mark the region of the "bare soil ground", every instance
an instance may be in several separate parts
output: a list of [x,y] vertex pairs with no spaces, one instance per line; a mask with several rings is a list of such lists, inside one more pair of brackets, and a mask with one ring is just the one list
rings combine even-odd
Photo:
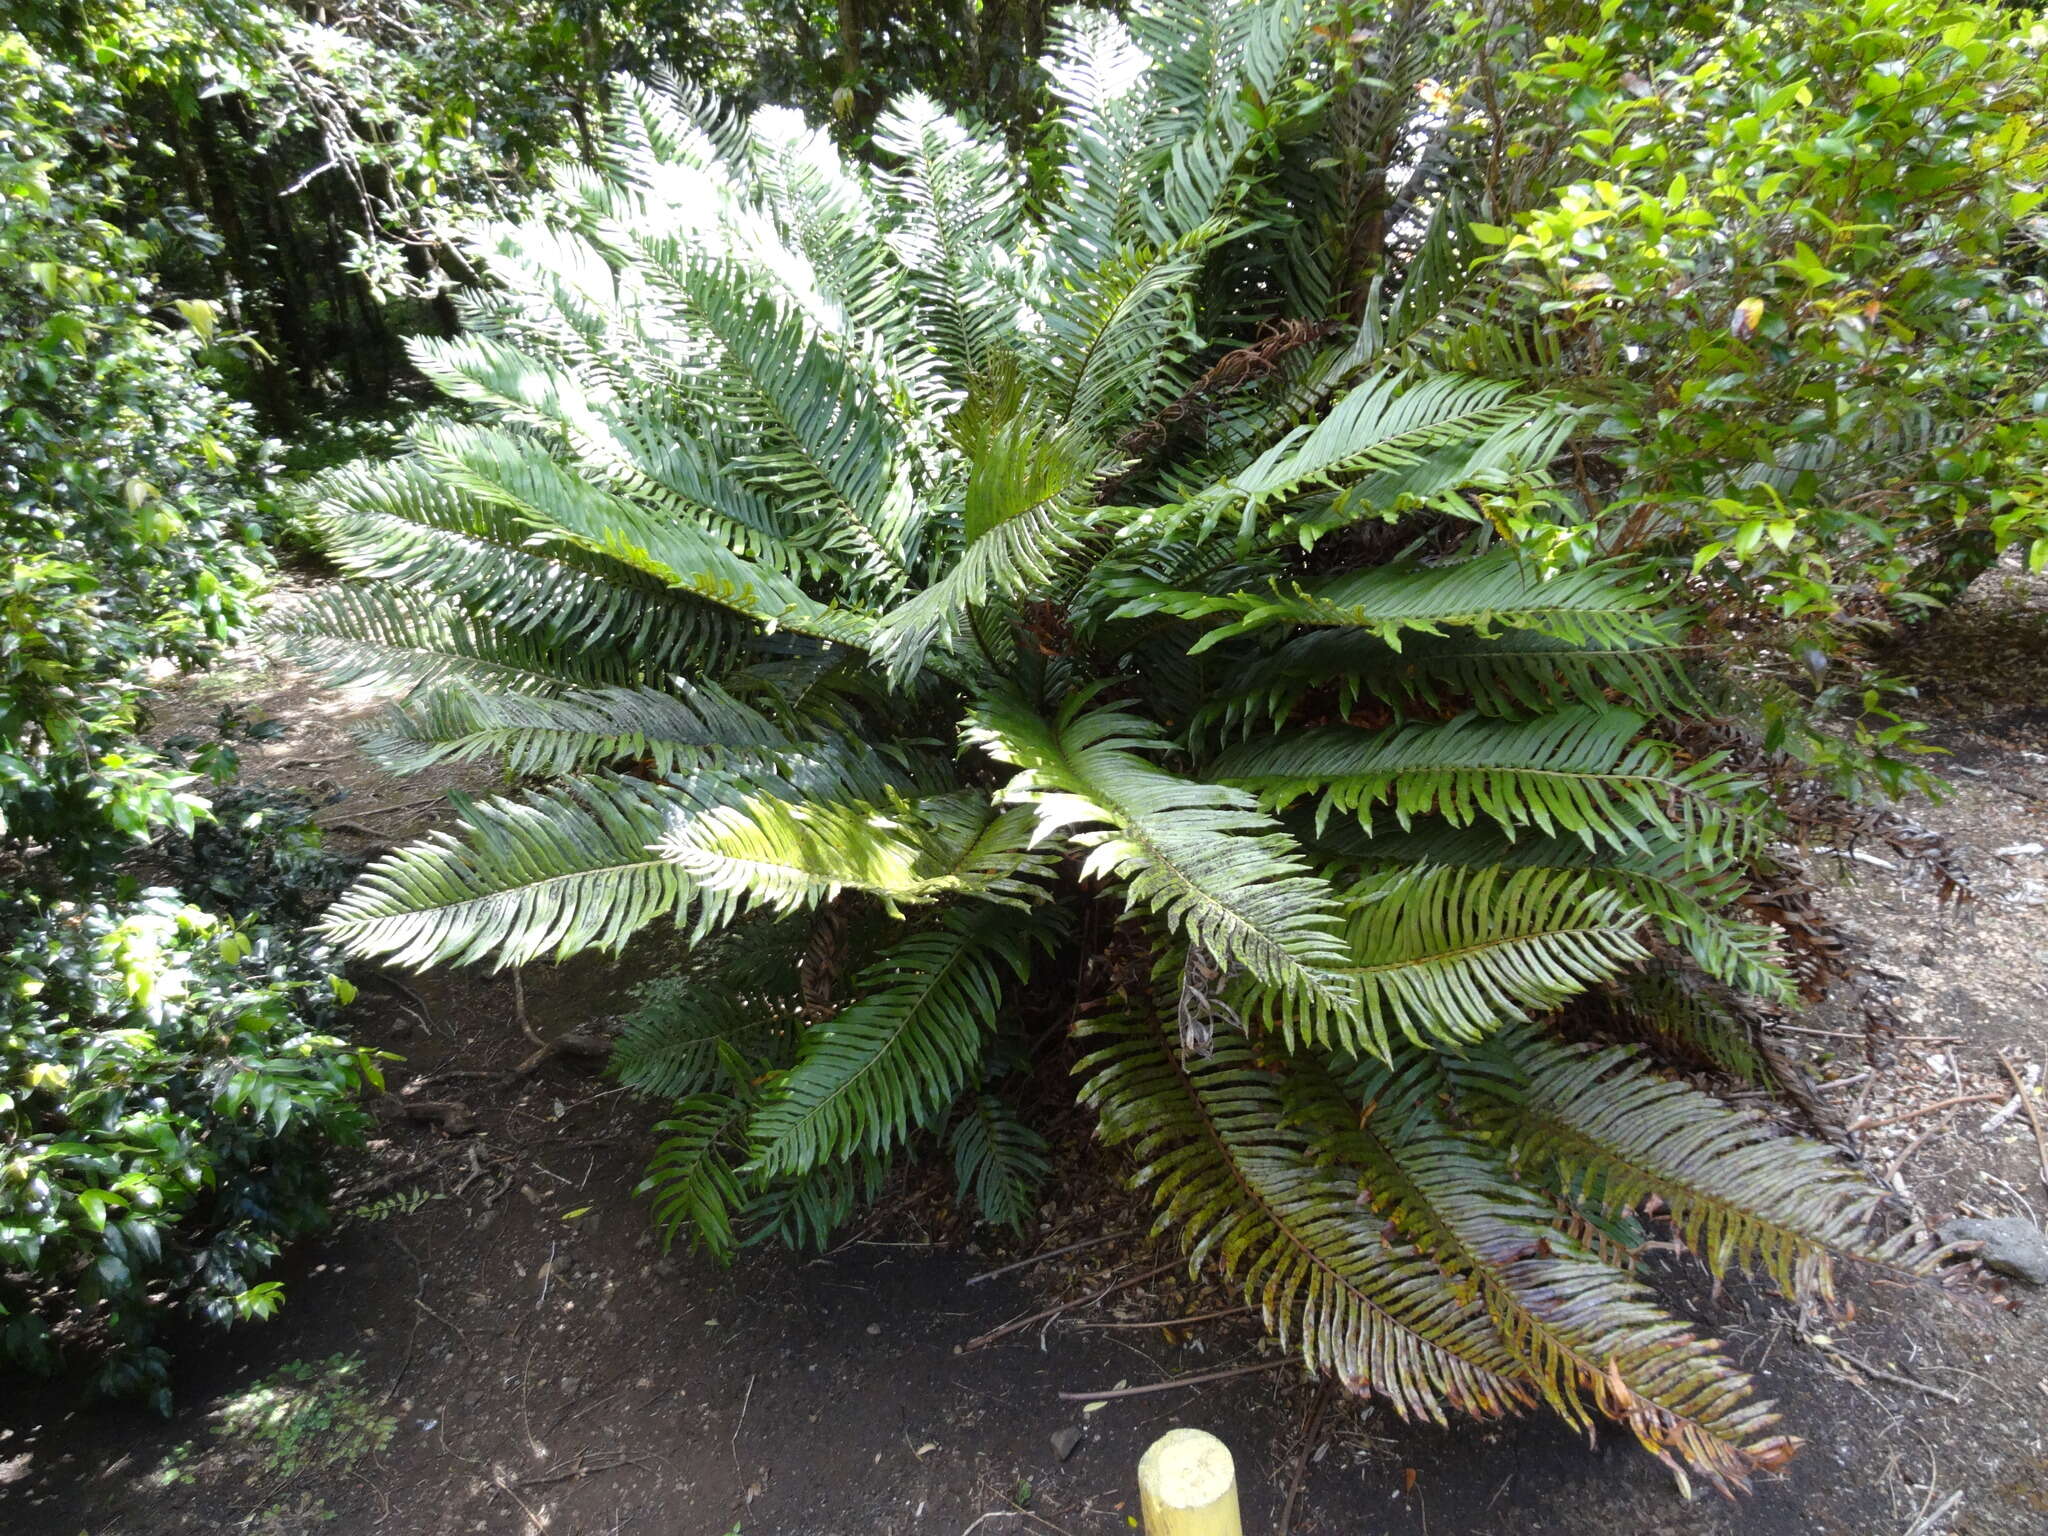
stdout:
[[[343,1171],[347,1210],[333,1235],[298,1252],[284,1277],[290,1304],[272,1325],[181,1338],[176,1417],[81,1404],[75,1382],[10,1388],[0,1407],[0,1530],[11,1536],[141,1536],[190,1531],[377,1533],[633,1533],[637,1536],[940,1536],[1119,1533],[1135,1526],[1134,1463],[1152,1437],[1179,1422],[1217,1430],[1236,1450],[1249,1531],[1688,1536],[2019,1536],[2048,1529],[2048,1306],[2001,1283],[1958,1296],[1845,1276],[1843,1316],[1797,1315],[1758,1293],[1709,1294],[1680,1270],[1662,1283],[1761,1376],[1807,1449],[1739,1505],[1682,1491],[1621,1432],[1603,1428],[1593,1443],[1548,1417],[1437,1428],[1322,1395],[1237,1316],[1179,1325],[1234,1298],[1192,1285],[1138,1234],[1059,1255],[1064,1245],[1142,1224],[1139,1211],[1087,1155],[1060,1171],[1029,1240],[996,1242],[961,1225],[937,1180],[914,1175],[826,1255],[756,1251],[730,1270],[657,1248],[634,1194],[659,1114],[570,1057],[507,1077],[531,1053],[509,978],[467,973],[390,979],[367,974],[355,1028],[396,1054],[376,1141]],[[1930,1221],[1960,1210],[2041,1218],[2045,1188],[2032,1129],[1992,1098],[1929,1112],[1931,1104],[2008,1089],[2004,1069],[2048,1064],[2048,602],[2038,585],[1998,578],[1899,657],[1920,674],[1958,794],[1915,813],[1956,842],[1979,899],[1958,910],[1861,859],[1833,860],[1869,979],[1907,1022],[1869,1050],[1848,1002],[1799,1020],[1812,1069],[1845,1121],[1889,1120],[1859,1135],[1867,1163]],[[348,731],[372,704],[254,664],[194,680],[165,702],[161,731],[198,728],[226,701],[281,719],[285,736],[245,755],[252,780],[347,795],[322,811],[338,846],[359,851],[418,835],[455,777],[391,782],[355,754]],[[659,955],[524,972],[525,1020],[546,1039],[603,1022]],[[254,1384],[337,1357],[352,1397],[264,1441],[233,1434]],[[1208,1384],[1086,1403],[1093,1391],[1268,1364]],[[390,1420],[359,1449],[349,1426]],[[1034,1253],[1055,1256],[976,1282]],[[1053,1437],[1083,1431],[1064,1460]]]

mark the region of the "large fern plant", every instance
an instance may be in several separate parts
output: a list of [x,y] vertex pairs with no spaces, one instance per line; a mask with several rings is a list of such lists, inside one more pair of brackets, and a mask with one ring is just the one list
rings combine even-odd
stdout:
[[1877,1193],[1827,1151],[1717,1102],[1666,1063],[1770,1076],[1735,998],[1789,995],[1776,945],[1740,906],[1771,819],[1758,787],[1660,741],[1654,723],[1695,708],[1682,617],[1631,568],[1576,560],[1578,507],[1547,478],[1569,425],[1544,398],[1407,362],[1456,250],[1442,189],[1361,264],[1317,159],[1414,61],[1328,96],[1314,14],[1282,4],[1179,6],[1135,29],[1095,12],[1069,19],[1052,62],[1062,162],[1052,194],[1034,199],[996,141],[911,96],[881,118],[870,171],[783,111],[736,122],[675,92],[622,82],[603,166],[563,177],[549,215],[477,234],[493,286],[471,297],[465,338],[418,343],[416,360],[462,408],[417,429],[407,456],[322,481],[316,516],[349,581],[302,605],[283,626],[299,654],[344,676],[404,685],[373,743],[394,768],[491,757],[530,785],[372,867],[324,925],[353,951],[415,966],[612,949],[656,921],[688,936],[686,966],[654,987],[619,1048],[618,1071],[676,1105],[648,1182],[661,1220],[722,1255],[755,1237],[821,1238],[907,1149],[942,1146],[983,1215],[1021,1221],[1047,1158],[1013,1091],[1047,1057],[1072,1060],[1105,1139],[1127,1148],[1172,1240],[1240,1285],[1310,1366],[1423,1418],[1547,1403],[1576,1424],[1610,1414],[1657,1454],[1728,1485],[1789,1452],[1744,1376],[1630,1273],[1650,1237],[1671,1234],[1716,1273],[1758,1270],[1794,1297],[1825,1291],[1828,1252],[1899,1260],[1870,1230]]

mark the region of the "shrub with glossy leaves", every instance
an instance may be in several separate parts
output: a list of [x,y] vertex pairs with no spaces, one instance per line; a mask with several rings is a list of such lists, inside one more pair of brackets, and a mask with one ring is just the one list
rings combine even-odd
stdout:
[[183,776],[140,747],[133,734],[154,659],[190,666],[208,659],[243,626],[264,565],[256,507],[263,453],[245,409],[220,392],[204,357],[217,312],[201,300],[173,304],[153,291],[147,246],[110,223],[127,172],[106,147],[122,137],[118,113],[99,85],[37,54],[18,33],[0,40],[0,260],[0,394],[6,406],[0,438],[0,860],[32,859],[80,880],[166,822],[189,828],[199,808]]
[[269,1315],[282,1299],[279,1286],[261,1278],[286,1240],[325,1224],[323,1149],[358,1140],[367,1121],[353,1099],[378,1079],[373,1057],[329,1033],[332,1011],[346,989],[294,935],[197,907],[172,890],[154,888],[129,899],[7,908],[0,1017],[0,1354],[32,1369],[54,1365],[64,1344],[102,1359],[96,1385],[112,1394],[144,1393],[168,1411],[168,1359],[153,1340],[168,1312],[189,1311],[219,1323]]

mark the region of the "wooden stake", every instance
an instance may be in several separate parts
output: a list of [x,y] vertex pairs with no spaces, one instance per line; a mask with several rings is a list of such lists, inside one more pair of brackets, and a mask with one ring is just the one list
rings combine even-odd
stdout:
[[1243,1536],[1233,1459],[1225,1443],[1203,1430],[1184,1427],[1171,1430],[1154,1442],[1141,1459],[1138,1472],[1145,1536]]

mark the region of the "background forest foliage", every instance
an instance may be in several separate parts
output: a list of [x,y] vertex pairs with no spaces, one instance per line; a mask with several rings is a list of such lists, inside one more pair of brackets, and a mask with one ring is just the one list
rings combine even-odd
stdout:
[[[1787,1452],[1740,1375],[1612,1263],[1645,1242],[1648,1194],[1705,1262],[1824,1295],[1829,1251],[1912,1268],[1853,1169],[1702,1092],[1726,1076],[1782,1087],[1768,1022],[1831,980],[1820,915],[1768,902],[1806,835],[1900,834],[1883,799],[1924,781],[1911,713],[1882,648],[2010,551],[2048,561],[2046,25],[2028,9],[1888,0],[1731,6],[1176,3],[1054,12],[1033,5],[113,4],[8,9],[1,238],[9,583],[1,770],[9,985],[0,1041],[0,1340],[32,1364],[63,1340],[99,1347],[109,1389],[166,1391],[152,1320],[166,1301],[227,1321],[276,1306],[263,1266],[321,1215],[318,1149],[353,1135],[375,1063],[330,1032],[348,988],[308,924],[335,875],[300,807],[233,792],[230,742],[152,754],[137,741],[154,678],[204,663],[244,631],[284,519],[354,576],[285,622],[308,660],[408,689],[373,742],[394,768],[493,757],[528,788],[370,872],[320,926],[352,949],[421,963],[564,953],[671,915],[697,943],[631,1023],[615,1068],[673,1109],[650,1185],[660,1220],[710,1248],[824,1237],[908,1154],[941,1150],[988,1220],[1018,1219],[1051,1152],[1030,1120],[1069,1071],[1193,1258],[1216,1257],[1311,1363],[1420,1415],[1528,1404],[1621,1417],[1652,1450],[1730,1484]],[[1080,981],[1041,1019],[1021,991],[1032,971]]]

